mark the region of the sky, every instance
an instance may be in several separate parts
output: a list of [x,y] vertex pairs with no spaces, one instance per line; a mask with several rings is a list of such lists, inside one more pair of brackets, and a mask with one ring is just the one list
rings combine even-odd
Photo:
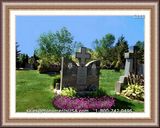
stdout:
[[69,32],[71,33],[74,38],[74,41],[81,42],[85,47],[93,49],[94,48],[93,41],[95,41],[95,39],[100,39],[104,36],[109,33],[114,35],[116,40],[115,39],[115,43],[117,42],[118,38],[122,35],[124,36],[130,46],[134,46],[137,41],[144,41],[144,19],[140,18],[137,18],[133,16],[16,16],[16,42],[20,45],[18,49],[23,53],[27,54],[31,57],[33,55],[34,51],[38,46],[38,40],[41,34],[51,32],[55,32],[60,30],[61,28],[66,27]]

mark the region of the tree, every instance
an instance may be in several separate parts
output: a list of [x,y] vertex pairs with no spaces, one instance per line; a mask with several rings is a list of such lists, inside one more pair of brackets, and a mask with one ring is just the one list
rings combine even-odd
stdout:
[[18,49],[19,45],[17,41],[16,43],[16,61],[18,59],[18,55],[19,56],[21,51],[19,50]]
[[110,34],[105,35],[100,41],[102,45],[102,47],[107,48],[112,48],[114,43],[115,39],[114,35],[113,35],[109,33]]
[[140,64],[144,64],[144,41],[137,41],[135,46],[137,46],[137,55],[138,63]]
[[31,64],[32,65],[34,70],[37,70],[38,66],[38,61],[39,59],[37,55],[36,54],[36,50],[34,50],[34,52],[33,56],[30,57],[28,61],[30,65]]
[[37,54],[37,50],[34,50],[34,53],[32,57],[33,59],[33,69],[37,70],[38,66],[38,62],[39,58]]
[[124,36],[123,35],[119,37],[117,42],[115,46],[116,51],[117,55],[117,60],[121,62],[121,64],[125,65],[123,64],[125,64],[125,60],[124,55],[127,51],[128,53],[128,45],[127,41],[126,41]]
[[71,34],[67,29],[68,28],[63,27],[60,31],[56,31],[55,33],[51,32],[45,33],[40,35],[38,42],[39,44],[37,49],[36,49],[39,60],[38,59],[39,64],[38,69],[40,73],[48,72],[52,72],[55,70],[51,67],[58,67],[54,69],[57,70],[55,71],[59,70],[60,65],[61,61],[61,57],[64,57],[70,59],[72,54],[73,54],[75,46],[75,42],[73,42],[73,38]]
[[20,66],[21,68],[25,68],[25,65],[28,64],[29,56],[26,54],[20,54],[19,56],[19,60]]
[[74,54],[82,47],[84,47],[83,43],[75,41],[74,46],[75,44],[74,49]]
[[114,60],[115,56],[114,52],[115,50],[113,45],[115,41],[115,39],[114,35],[113,35],[109,33],[110,34],[107,34],[99,40],[97,39],[93,42],[95,46],[95,50],[98,56],[98,57],[101,61],[101,66],[104,67],[110,67],[112,61]]
[[72,53],[73,53],[74,45],[73,38],[70,32],[64,27],[61,30],[54,33],[50,32],[49,33],[40,35],[38,42],[39,42],[38,53],[38,57],[44,61],[45,61],[50,64],[56,63],[60,64],[62,56],[68,58],[69,58]]
[[17,41],[16,44],[16,68],[19,68],[20,64],[19,60],[19,56],[21,51],[19,50],[18,49],[19,45]]

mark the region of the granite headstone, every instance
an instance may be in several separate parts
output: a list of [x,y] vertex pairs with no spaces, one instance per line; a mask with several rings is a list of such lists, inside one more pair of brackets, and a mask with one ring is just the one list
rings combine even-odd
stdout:
[[92,91],[96,90],[99,86],[99,79],[100,61],[98,60],[94,60],[86,64],[86,60],[91,58],[91,56],[88,52],[87,54],[87,49],[85,47],[81,47],[81,52],[77,52],[76,54],[76,58],[79,60],[79,64],[76,63],[71,60],[65,59],[67,58],[62,58],[61,69],[61,88],[66,87],[72,87],[76,89],[78,91]]

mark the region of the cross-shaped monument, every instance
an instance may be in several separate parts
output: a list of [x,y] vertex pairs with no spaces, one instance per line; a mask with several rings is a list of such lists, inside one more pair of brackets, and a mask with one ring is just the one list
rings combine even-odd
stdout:
[[76,57],[79,61],[79,64],[78,64],[71,60],[69,60],[66,58],[62,58],[61,69],[61,85],[60,83],[61,88],[66,87],[71,87],[75,88],[78,92],[90,91],[94,91],[98,88],[99,84],[99,79],[100,61],[98,60],[93,60],[86,63],[86,60],[91,58],[91,56],[88,52],[87,54],[87,48],[83,47],[82,46],[80,52],[76,52]]
[[126,85],[128,81],[127,80],[128,75],[131,73],[137,74],[138,71],[137,68],[138,70],[137,65],[137,46],[133,46],[132,48],[131,46],[128,53],[125,53],[125,57],[126,61],[125,66],[125,71],[124,76],[120,76],[119,81],[117,81],[116,86],[116,92],[120,93],[122,88],[123,85],[124,87],[125,83]]
[[76,58],[80,59],[79,60],[80,66],[84,66],[86,63],[86,59],[90,59],[91,57],[91,55],[85,51],[87,51],[88,50],[84,47],[81,47],[81,52],[76,52]]
[[81,47],[81,52],[79,53],[80,52],[76,52],[76,58],[80,59],[79,60],[79,62],[80,66],[78,67],[77,76],[77,84],[81,85],[85,85],[86,84],[87,74],[87,67],[85,66],[86,62],[86,59],[90,59],[91,57],[91,55],[85,51],[87,51],[88,50],[84,47]]
[[133,73],[137,74],[137,47],[135,46],[132,47],[131,46],[128,53],[125,53],[125,57],[126,61],[125,66],[125,76],[127,76],[131,73]]

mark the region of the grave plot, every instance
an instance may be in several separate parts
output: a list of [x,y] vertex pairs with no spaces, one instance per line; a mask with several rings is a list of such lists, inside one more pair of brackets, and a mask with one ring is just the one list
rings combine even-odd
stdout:
[[[69,60],[65,58],[62,58],[61,69],[61,79],[59,85],[58,83],[59,86],[55,92],[58,95],[53,99],[52,104],[58,109],[64,109],[69,111],[71,110],[76,111],[80,111],[84,110],[89,111],[101,111],[102,109],[106,109],[109,111],[114,108],[122,109],[130,109],[129,104],[128,106],[126,101],[126,106],[124,105],[120,105],[122,102],[125,103],[125,101],[122,101],[117,98],[117,95],[113,96],[109,96],[106,92],[106,91],[99,87],[100,62],[99,60],[95,60],[91,61],[86,64],[86,59],[90,59],[91,55],[85,51],[87,51],[86,47],[82,47],[81,52],[77,52],[76,54],[76,58],[78,58],[79,62],[78,64],[73,61]],[[136,75],[142,73],[143,69],[139,70],[136,57],[136,47],[131,47],[129,51],[129,53],[125,53],[126,62],[125,67],[124,76],[121,76],[119,81],[117,83],[115,92],[120,92],[129,81],[128,77],[130,73],[135,73]]]

